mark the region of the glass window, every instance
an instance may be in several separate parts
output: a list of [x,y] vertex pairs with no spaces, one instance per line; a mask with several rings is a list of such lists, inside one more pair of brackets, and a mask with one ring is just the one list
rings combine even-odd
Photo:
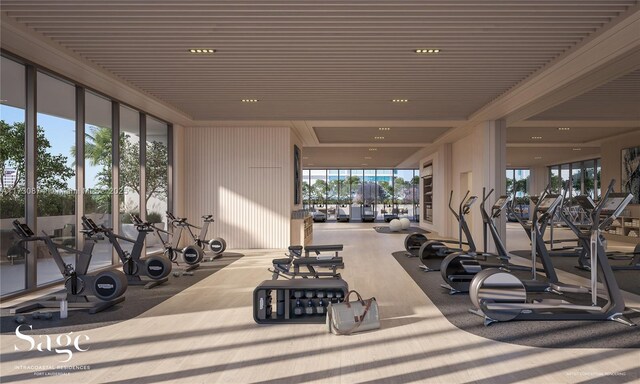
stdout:
[[[43,231],[53,238],[54,243],[74,248],[76,244],[75,190],[76,186],[75,159],[75,86],[42,73],[37,72],[37,128],[36,145],[37,157],[36,162],[38,233]],[[62,277],[55,263],[47,251],[37,242],[37,284],[40,285],[61,279]],[[75,265],[76,254],[60,251],[66,264]]]
[[[145,198],[146,216],[146,220],[158,226],[168,230],[165,212],[169,210],[168,204],[168,124],[148,116],[146,118],[146,159],[145,168],[146,194]],[[147,236],[146,247],[148,252],[163,250],[163,246],[156,236]]]
[[583,180],[583,184],[584,188],[583,193],[588,195],[592,198],[595,198],[594,194],[595,190],[595,177],[594,173],[595,169],[595,160],[590,160],[583,163],[584,169],[583,171],[584,175]]
[[303,209],[309,209],[310,207],[310,190],[309,177],[310,175],[309,170],[305,169],[304,171],[303,169],[302,185],[303,205]]
[[[113,228],[112,208],[112,142],[111,101],[90,92],[85,92],[85,180],[84,203],[84,214],[90,217],[99,225],[103,225]],[[112,246],[106,239],[97,242],[94,248],[90,267],[90,271],[112,264]]]
[[596,184],[595,188],[596,194],[596,198],[600,198],[601,194],[601,160],[597,158],[596,163]]
[[506,193],[509,195],[513,195],[514,191],[514,170],[512,169],[507,169],[506,172]]
[[363,188],[364,204],[372,207],[372,209],[377,216],[379,210],[377,206],[376,193],[376,170],[364,170],[364,183]]
[[382,215],[387,214],[397,213],[393,206],[392,208],[393,186],[393,170],[377,170],[376,175],[376,180],[377,186],[376,190],[377,198],[378,203],[381,203],[384,207],[381,211],[381,218],[383,218]]
[[336,212],[339,201],[339,189],[338,170],[327,170],[327,209],[328,215],[327,219],[330,220],[336,219]]
[[413,186],[412,182],[413,176],[413,170],[394,170],[393,193],[394,206],[398,211],[399,217],[406,217],[413,220],[414,215],[413,192]]
[[412,187],[413,185],[412,192],[414,208],[414,220],[419,223],[420,219],[420,197],[419,193],[420,173],[420,169],[413,169]]
[[350,193],[350,198],[352,206],[351,209],[360,209],[362,215],[362,207],[364,203],[363,186],[363,181],[364,177],[363,170],[351,170],[350,175],[349,181]]
[[[120,228],[120,233],[127,237],[134,238],[137,236],[137,231],[131,221],[130,213],[140,214],[140,141],[139,112],[124,106],[120,106],[120,135],[119,139],[120,153],[120,196],[119,200]],[[123,250],[130,252],[132,248],[133,244],[125,242],[122,245]]]
[[326,214],[326,197],[327,191],[326,174],[326,170],[310,170],[310,177],[311,199],[312,208]]
[[[570,182],[570,164],[562,164],[560,167],[560,179],[561,177],[560,194],[564,195],[565,191],[565,185],[569,180]],[[569,196],[569,193],[567,193],[567,196]]]
[[0,296],[26,289],[26,253],[23,248],[16,245],[18,239],[13,230],[12,222],[17,219],[24,223],[25,203],[25,138],[26,72],[24,66],[9,59],[2,57],[0,67],[0,92],[1,96],[0,111],[0,166],[2,166],[2,175],[0,181],[0,241]]
[[350,186],[349,182],[350,180],[350,174],[349,170],[339,170],[338,188],[339,188],[338,192],[339,214],[350,216],[351,201]]
[[571,191],[571,197],[581,195],[583,190],[582,185],[582,162],[578,162],[571,164],[571,188],[570,193]]

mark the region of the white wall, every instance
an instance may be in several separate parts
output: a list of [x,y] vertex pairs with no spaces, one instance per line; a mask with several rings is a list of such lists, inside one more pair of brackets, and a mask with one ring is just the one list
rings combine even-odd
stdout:
[[[475,195],[479,199],[472,208],[471,214],[466,217],[478,250],[482,250],[483,228],[482,217],[479,210],[482,196],[482,188],[486,187],[488,192],[491,188],[495,188],[494,197],[489,199],[487,210],[495,200],[495,197],[504,193],[505,185],[505,153],[499,150],[504,151],[504,144],[499,144],[505,140],[506,130],[496,122],[486,122],[476,127],[466,136],[453,143],[440,146],[436,152],[422,159],[420,163],[420,168],[426,162],[433,161],[434,167],[434,222],[432,226],[421,222],[421,226],[440,235],[454,238],[458,238],[458,224],[448,208],[448,204],[450,193],[453,189],[452,207],[457,211],[461,200],[465,194],[468,188],[461,185],[461,179],[469,182],[470,195]],[[495,248],[490,240],[488,250],[491,251]],[[505,230],[500,223],[496,223],[500,231]]]
[[183,215],[198,223],[203,214],[213,214],[216,221],[211,225],[209,238],[216,236],[225,238],[229,248],[283,248],[289,245],[290,235],[290,218],[293,205],[293,169],[292,138],[290,128],[254,127],[191,127],[183,129],[184,166],[181,170],[183,177],[176,175],[183,192],[176,194],[177,200],[184,199]]

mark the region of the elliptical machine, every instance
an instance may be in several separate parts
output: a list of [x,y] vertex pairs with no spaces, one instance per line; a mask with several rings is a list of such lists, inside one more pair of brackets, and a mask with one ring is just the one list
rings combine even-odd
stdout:
[[[189,245],[180,249],[179,243],[184,229],[186,226],[187,228],[186,219],[177,219],[170,222],[175,228],[173,233],[164,230],[155,226],[149,224],[164,247],[164,255],[172,262],[178,265],[178,255],[181,254],[184,261],[188,266],[183,272],[187,272],[198,268],[203,258],[204,253],[202,249],[195,245]],[[145,224],[138,215],[131,214],[132,220],[136,225],[145,225]],[[163,238],[162,233],[167,234],[167,239]],[[169,237],[171,237],[171,241],[169,241]]]
[[[213,215],[206,215],[201,217],[203,218],[203,223],[202,227],[198,227],[187,222],[185,217],[184,221],[187,229],[195,245],[203,249],[208,245],[210,250],[214,253],[214,257],[210,259],[216,258],[222,255],[225,250],[227,245],[225,240],[219,237],[208,240],[206,238],[210,223],[214,222]],[[167,211],[166,214],[168,219],[172,222],[182,220],[175,217],[172,213]],[[199,229],[199,233],[197,237],[191,228]]]
[[[105,235],[114,248],[122,263],[123,272],[124,272],[130,285],[144,285],[144,289],[150,289],[168,281],[168,275],[170,274],[172,266],[170,261],[166,257],[158,255],[151,255],[142,260],[141,257],[144,246],[146,235],[153,230],[150,223],[135,224],[138,234],[135,240],[127,237],[115,234],[112,229],[104,226],[98,226],[90,217],[82,216],[83,227],[96,233],[101,233]],[[123,250],[120,239],[134,244],[130,253]],[[148,277],[152,281],[144,280],[140,277],[141,272],[143,276]]]
[[[590,235],[589,228],[585,231],[584,227],[577,225],[568,217],[562,212],[562,217],[568,226],[576,235],[581,246],[584,251],[580,254],[576,268],[587,271],[591,271],[591,263],[587,251],[589,247]],[[611,270],[640,270],[640,243],[635,246],[632,253],[618,252],[607,252],[607,256],[610,260],[623,261],[627,261],[627,264],[611,264]],[[577,203],[582,209],[586,213],[591,217],[591,212],[595,209],[596,205],[589,195],[581,195],[574,198]],[[606,251],[606,240],[603,235],[600,235],[600,240]]]
[[[483,269],[492,268],[498,268],[509,271],[512,270],[518,270],[529,271],[530,267],[510,264],[510,257],[502,240],[497,230],[494,220],[500,217],[504,209],[511,202],[511,197],[505,195],[498,198],[491,208],[491,214],[489,214],[485,208],[485,203],[489,197],[493,194],[494,190],[492,188],[487,195],[485,187],[483,189],[483,197],[480,205],[484,226],[484,252],[480,253],[472,252],[462,252],[454,253],[446,257],[442,262],[440,270],[442,277],[445,283],[440,286],[449,290],[451,294],[468,292],[470,284],[475,275]],[[487,253],[487,228],[497,248],[497,254],[493,254]]]
[[[589,256],[592,264],[590,283],[591,305],[579,305],[563,300],[554,299],[530,300],[527,296],[528,290],[526,285],[514,275],[498,269],[487,269],[478,273],[471,283],[470,298],[476,309],[469,311],[484,317],[484,325],[488,326],[494,322],[516,320],[612,320],[630,326],[636,325],[624,316],[625,302],[607,258],[606,253],[600,238],[601,231],[609,227],[620,214],[632,199],[633,195],[628,193],[613,193],[614,180],[612,180],[604,196],[591,213],[592,224],[590,230]],[[598,305],[598,267],[602,272],[602,282],[607,300],[606,305]],[[600,219],[601,215],[607,216],[601,223]]]
[[[81,230],[86,240],[82,250],[78,250],[54,243],[51,237],[43,232],[43,236],[36,236],[27,224],[13,220],[14,231],[21,237],[17,245],[21,247],[23,242],[43,241],[61,273],[63,277],[66,294],[62,300],[68,301],[68,308],[87,309],[91,315],[111,307],[125,300],[124,294],[128,286],[127,278],[122,272],[115,270],[108,270],[89,275],[88,271],[95,242],[92,237],[96,233],[90,230]],[[24,304],[10,310],[11,314],[20,313],[42,308],[58,308],[60,305],[56,296],[48,296],[33,302]],[[76,254],[76,265],[67,264],[60,253],[59,249]],[[89,296],[95,296],[99,301],[90,301]],[[25,254],[30,252],[24,248]]]
[[[413,233],[405,236],[404,244],[406,252],[405,255],[408,257],[420,256],[421,248],[429,240],[425,234],[419,233]],[[443,239],[432,239],[444,243],[452,243],[457,244],[461,247],[463,245],[469,245],[468,243],[462,241],[462,230],[459,231],[459,241]],[[461,226],[460,219],[460,214],[455,211],[452,206],[453,189],[450,193],[450,195],[448,207]],[[469,206],[475,202],[476,197],[472,195],[473,201],[470,201]],[[464,198],[461,202],[465,202]],[[468,196],[469,192],[464,197]]]
[[[476,254],[476,246],[465,218],[471,211],[471,207],[477,200],[477,196],[469,196],[471,191],[467,191],[459,206],[459,209],[457,213],[452,209],[451,204],[448,206],[456,218],[459,224],[459,238],[457,242],[453,240],[428,240],[419,248],[418,255],[423,263],[418,267],[427,272],[440,271],[440,268],[433,268],[427,265],[428,260],[436,258],[444,258],[451,254],[459,252],[466,252]],[[459,247],[457,248],[447,246],[445,243],[457,243]],[[463,232],[467,241],[466,243],[462,243],[462,236]],[[462,244],[468,245],[468,250],[462,250]],[[453,191],[450,196],[450,203]]]

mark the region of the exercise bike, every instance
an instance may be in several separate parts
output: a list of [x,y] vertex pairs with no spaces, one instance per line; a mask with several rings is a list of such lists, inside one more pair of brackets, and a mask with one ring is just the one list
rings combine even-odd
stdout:
[[[148,233],[154,231],[150,223],[135,224],[138,234],[135,240],[127,237],[115,234],[112,229],[104,226],[99,226],[90,218],[82,216],[82,220],[84,228],[96,233],[101,233],[105,235],[114,248],[122,263],[122,267],[130,285],[144,285],[144,289],[150,289],[168,281],[168,277],[172,268],[172,264],[166,257],[158,255],[151,255],[143,259],[141,257],[144,247],[145,238]],[[131,252],[124,251],[119,240],[134,243]],[[141,274],[151,280],[152,281],[142,279]]]
[[[202,249],[195,245],[190,245],[181,248],[179,244],[184,228],[187,226],[186,219],[179,219],[171,221],[171,225],[175,228],[173,232],[169,232],[155,226],[151,225],[150,226],[154,231],[158,239],[160,240],[164,247],[164,255],[172,262],[178,265],[178,255],[182,255],[182,258],[188,266],[183,272],[187,272],[198,268],[203,258],[204,253]],[[138,215],[131,214],[131,217],[134,224],[139,225],[146,225],[145,224]],[[167,237],[166,239],[160,234],[164,233]]]
[[[202,227],[198,227],[187,222],[185,217],[184,222],[189,233],[194,242],[194,244],[202,249],[207,245],[214,255],[209,261],[210,261],[222,255],[225,250],[227,245],[225,240],[219,237],[208,240],[206,238],[210,223],[214,222],[213,215],[206,215],[201,217],[203,218],[203,223]],[[180,219],[175,217],[172,213],[167,211],[166,214],[171,223],[182,219]],[[199,234],[197,235],[193,232],[191,228],[199,229]]]
[[[10,310],[11,314],[20,313],[42,308],[56,308],[60,307],[59,300],[68,300],[68,308],[87,309],[91,315],[111,307],[125,300],[124,294],[128,286],[127,278],[122,272],[115,270],[108,270],[89,275],[88,271],[95,242],[92,237],[96,233],[90,230],[81,230],[86,239],[82,250],[78,250],[54,243],[52,238],[43,232],[44,236],[36,236],[27,224],[14,219],[13,224],[14,230],[20,238],[18,243],[21,247],[24,242],[43,241],[61,273],[64,280],[64,285],[66,292],[65,297],[48,296],[33,302],[23,304]],[[76,262],[75,267],[71,264],[66,264],[64,259],[60,253],[60,250],[76,254]],[[89,296],[93,296],[100,301],[90,300]],[[30,252],[24,248],[25,254]]]
[[[470,298],[475,308],[471,312],[483,317],[485,326],[498,322],[516,320],[613,320],[629,326],[636,325],[624,316],[625,302],[607,258],[606,253],[600,238],[601,231],[606,230],[620,214],[632,199],[633,194],[613,192],[614,180],[612,180],[608,187],[604,196],[591,213],[591,221],[589,249],[589,256],[592,264],[590,283],[590,288],[584,293],[590,293],[591,304],[587,305],[579,305],[563,300],[553,299],[531,300],[528,296],[527,285],[520,279],[508,272],[497,269],[487,269],[478,273],[472,281],[470,289]],[[598,303],[598,269],[601,270],[602,283],[605,291],[606,304],[602,305]],[[600,222],[600,215],[606,215],[605,219]],[[534,235],[533,242],[538,242]],[[532,229],[537,230],[535,225]]]

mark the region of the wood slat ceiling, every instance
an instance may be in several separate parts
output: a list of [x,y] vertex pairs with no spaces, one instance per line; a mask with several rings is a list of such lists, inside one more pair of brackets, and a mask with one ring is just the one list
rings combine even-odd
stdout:
[[[384,3],[368,0],[343,2],[331,1],[318,3],[295,0],[265,1],[234,0],[222,1],[185,0],[128,1],[64,0],[2,0],[2,12],[157,97],[177,107],[197,120],[221,119],[454,119],[466,117],[528,76],[637,3],[632,0],[490,0],[447,0],[427,1],[405,0]],[[214,55],[193,55],[186,52],[190,48],[210,48],[218,50]],[[438,48],[443,51],[437,55],[418,55],[412,51],[418,48]],[[400,105],[389,102],[394,98],[410,99],[409,103]],[[242,104],[240,99],[260,99],[257,104]]]
[[636,120],[640,128],[640,69],[621,77],[550,109],[529,119],[530,120],[574,120],[578,119],[617,120]]

